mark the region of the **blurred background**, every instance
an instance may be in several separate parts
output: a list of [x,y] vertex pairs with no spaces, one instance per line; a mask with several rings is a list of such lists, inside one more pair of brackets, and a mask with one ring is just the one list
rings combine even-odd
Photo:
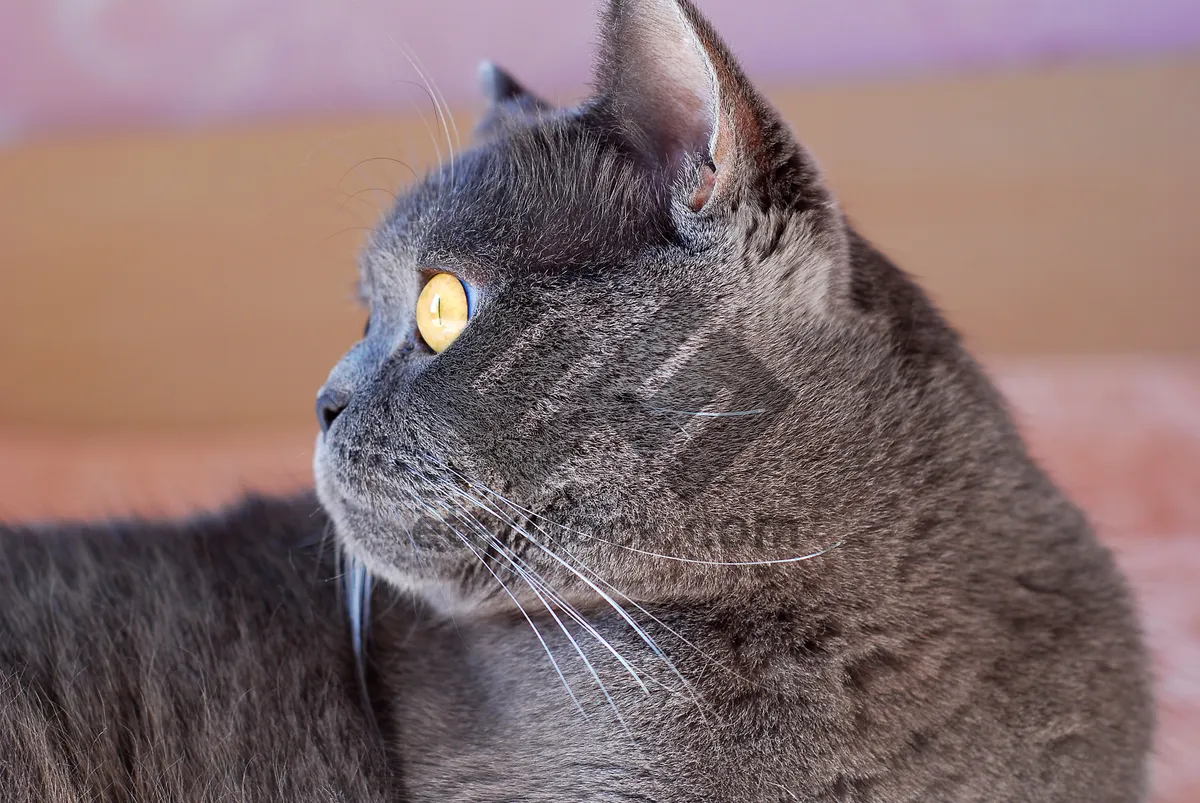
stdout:
[[[477,107],[473,78],[480,58],[496,59],[541,93],[566,103],[585,93],[594,36],[594,0],[8,0],[0,6],[0,519],[179,512],[222,502],[248,488],[282,491],[308,484],[316,387],[363,326],[352,296],[357,248],[396,190],[440,156],[466,143]],[[861,230],[918,277],[972,344],[1010,398],[1035,454],[1089,512],[1135,581],[1158,655],[1164,723],[1156,782],[1159,803],[1200,799],[1200,459],[1200,2],[1174,0],[697,0],[814,152]],[[444,129],[431,101],[432,86],[453,114]]]

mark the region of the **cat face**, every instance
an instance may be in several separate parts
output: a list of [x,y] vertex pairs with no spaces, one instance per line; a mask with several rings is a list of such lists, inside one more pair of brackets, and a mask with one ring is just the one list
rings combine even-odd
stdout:
[[598,576],[621,575],[624,588],[678,581],[692,566],[793,559],[834,545],[816,507],[834,498],[831,464],[854,459],[867,409],[863,364],[880,362],[862,342],[878,336],[866,313],[878,288],[856,286],[854,250],[866,248],[849,231],[807,154],[744,76],[710,26],[687,0],[617,0],[606,13],[595,97],[574,109],[555,110],[493,67],[482,72],[491,105],[472,148],[441,167],[401,197],[363,255],[361,286],[371,314],[368,332],[333,371],[318,403],[324,428],[315,459],[318,490],[345,546],[380,576],[438,599],[473,603],[513,595],[537,594],[537,578],[560,593],[597,593]]

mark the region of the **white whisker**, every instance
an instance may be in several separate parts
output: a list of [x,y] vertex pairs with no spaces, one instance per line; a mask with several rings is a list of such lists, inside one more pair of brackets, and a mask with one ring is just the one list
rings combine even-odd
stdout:
[[[614,699],[593,664],[545,598],[523,572],[517,569],[518,575],[525,579],[534,593],[571,644],[597,684],[631,742],[636,744],[631,731]],[[424,508],[453,532],[476,557],[488,572],[497,580],[508,595],[518,607],[535,632],[554,664],[555,668],[581,712],[586,715],[545,641],[524,608],[495,572],[488,565],[486,559],[470,542],[466,537],[431,507],[421,503]],[[635,672],[634,677],[640,681]]]
[[[622,726],[631,742],[636,744],[631,731],[614,699],[604,683],[594,665],[544,596],[538,589],[539,584],[532,579],[529,574],[520,569],[515,563],[510,563],[513,569],[524,580],[545,608],[574,649],[599,687],[606,701],[612,709],[618,721]],[[484,558],[467,540],[463,535],[442,518],[443,523],[458,535],[492,575],[499,581],[499,577],[488,567]],[[487,532],[492,543],[500,549],[502,554],[508,550]],[[641,684],[644,691],[646,691],[645,686],[634,672],[634,678]],[[627,662],[614,650],[614,654],[628,666]],[[520,604],[509,591],[509,595],[520,608]],[[576,699],[577,705],[586,717],[586,714]]]
[[[426,116],[421,109],[421,105],[413,100],[412,105],[423,125],[434,149],[436,159],[439,164],[443,162],[444,158],[440,144],[437,137]],[[428,93],[428,90],[412,81],[400,81],[396,83],[405,83],[422,89]]]
[[[449,152],[450,184],[454,184],[456,164],[455,147],[450,135],[450,123],[448,119],[448,109],[444,108],[440,95],[430,78],[422,68],[416,55],[389,34],[389,38],[405,57],[424,83],[434,107],[443,131]],[[438,152],[439,162],[443,161],[439,147]],[[457,127],[455,123],[454,127],[457,137]]]
[[610,595],[568,562],[544,545],[522,528],[486,502],[455,489],[455,491],[511,526],[528,541],[587,585],[591,590],[597,594],[623,619],[662,662],[687,686],[687,681],[657,643],[635,619]]
[[[532,586],[535,582],[568,616],[582,627],[617,659],[644,691],[649,692],[643,680],[629,660],[625,658],[597,628],[589,621],[531,567],[512,550],[501,542],[481,523],[467,512],[457,514],[461,520],[463,515],[470,519],[469,523],[496,548],[516,572]],[[465,496],[471,503],[476,501],[470,497]]]
[[544,535],[570,558],[576,562],[580,568],[588,572],[599,582],[603,584],[629,604],[712,664],[736,678],[744,682],[753,683],[752,679],[746,678],[723,664],[715,658],[707,653],[632,598],[613,585],[594,570],[588,569],[580,559],[572,553],[543,526],[534,522],[530,522]]
[[[792,564],[810,560],[826,554],[844,545],[845,541],[841,540],[818,551],[795,557],[749,561],[715,561],[663,554],[613,542],[594,535],[575,530],[524,507],[505,498],[505,503],[527,516],[540,519],[569,533],[614,547],[655,558],[697,565],[720,567],[748,567]],[[445,468],[453,472],[467,483],[472,484],[470,480],[447,465]],[[494,495],[499,495],[484,486],[485,490]]]
[[[594,576],[596,581],[602,583],[621,598],[641,612],[685,645],[689,647],[697,654],[708,661],[719,669],[744,682],[751,683],[750,679],[740,676],[738,672],[732,670],[704,651],[693,643],[677,630],[673,628],[633,599],[606,580],[597,572],[586,568],[581,560],[567,549],[542,526],[530,519],[529,524],[535,527],[562,550],[565,554],[579,565],[582,569],[587,570],[589,574]],[[519,505],[483,484],[476,484],[471,480],[467,479],[461,472],[455,472],[454,468],[446,467],[452,472],[456,473],[465,483],[498,499],[500,503],[507,504],[515,508],[523,510]],[[703,718],[703,706],[689,683],[670,661],[664,658],[665,663],[674,673],[688,690]],[[506,516],[502,521],[514,524]],[[554,523],[551,519],[546,521]]]
[[[440,102],[445,116],[449,122],[449,127],[453,129],[454,141],[460,153],[462,149],[462,143],[459,130],[452,112],[443,92],[437,82],[426,68],[423,61],[411,46],[409,52],[418,69],[425,78],[427,84],[436,97]],[[447,140],[449,145],[449,132],[447,132]]]
[[372,578],[364,563],[343,549],[340,556],[344,566],[342,577],[357,684],[364,715],[369,719],[374,736],[382,743],[383,738],[371,699],[367,678],[367,644],[369,636],[371,613]]
[[352,644],[357,662],[361,671],[364,660],[368,624],[370,619],[370,600],[372,579],[365,566],[361,561],[352,555],[344,555],[347,565],[345,572],[346,591],[347,597],[346,602],[351,628]]
[[653,407],[646,408],[657,412],[700,417],[728,417],[754,415],[758,415],[766,413],[766,409],[757,409],[741,411],[717,412],[695,411],[690,411]]
[[426,510],[445,524],[464,544],[475,556],[481,564],[493,577],[516,606],[532,629],[551,662],[556,673],[570,697],[580,712],[586,717],[586,713],[570,685],[551,649],[530,615],[504,582],[488,565],[485,557],[477,551],[468,539],[451,526],[435,511],[422,503]]

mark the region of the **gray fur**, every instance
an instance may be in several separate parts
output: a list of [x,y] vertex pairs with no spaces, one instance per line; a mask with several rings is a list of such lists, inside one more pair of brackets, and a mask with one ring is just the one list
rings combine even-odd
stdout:
[[0,800],[45,803],[88,801],[155,803],[250,801],[393,801],[382,751],[374,743],[358,699],[331,548],[320,548],[327,522],[312,497],[286,502],[252,501],[225,513],[179,525],[136,523],[78,526],[0,528],[0,585],[5,595],[0,622]]
[[[606,17],[596,97],[571,110],[512,101],[527,94],[509,78],[490,75],[494,103],[509,105],[481,131],[479,144],[405,194],[364,253],[362,290],[372,312],[370,330],[333,371],[325,389],[346,404],[316,447],[317,490],[343,548],[391,588],[375,590],[361,685],[356,682],[353,651],[311,547],[270,547],[264,531],[294,545],[321,527],[286,504],[194,523],[168,549],[155,529],[104,547],[106,535],[58,534],[50,543],[12,534],[5,541],[13,604],[2,613],[9,703],[20,715],[0,725],[5,790],[173,786],[157,800],[203,799],[202,790],[240,790],[253,800],[384,799],[427,801],[1144,801],[1153,716],[1144,648],[1125,584],[1083,517],[1030,459],[997,393],[922,291],[850,227],[813,163],[688,1],[614,0]],[[414,304],[426,275],[450,270],[479,291],[474,318],[451,348],[435,356],[415,331]],[[373,721],[359,710],[362,684],[388,760],[372,752]],[[140,654],[156,654],[169,670],[131,674]],[[48,720],[64,723],[55,743],[33,737]],[[78,563],[87,583],[49,583]],[[191,712],[229,736],[184,724]],[[258,719],[237,712],[247,699]]]

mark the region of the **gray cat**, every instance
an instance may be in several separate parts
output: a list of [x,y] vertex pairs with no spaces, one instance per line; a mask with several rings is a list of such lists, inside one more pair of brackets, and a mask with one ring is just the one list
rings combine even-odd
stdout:
[[[5,529],[0,544],[0,788],[4,800],[87,801],[1070,801],[1144,801],[1153,718],[1146,656],[1126,586],[1082,515],[1030,460],[998,394],[918,287],[851,228],[811,160],[688,0],[612,0],[604,19],[595,97],[572,109],[555,109],[494,67],[483,70],[491,104],[475,143],[404,195],[364,252],[361,284],[371,323],[318,396],[317,500],[262,500],[184,523]],[[332,527],[348,581],[325,538]]]

